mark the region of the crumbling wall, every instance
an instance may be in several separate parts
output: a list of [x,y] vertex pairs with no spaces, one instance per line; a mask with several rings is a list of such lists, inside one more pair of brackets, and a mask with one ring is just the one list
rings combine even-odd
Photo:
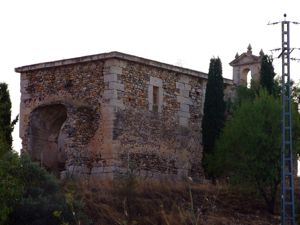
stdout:
[[[21,85],[20,130],[20,135],[22,139],[23,152],[31,154],[35,151],[40,155],[44,151],[43,155],[45,162],[55,153],[50,154],[51,151],[57,151],[60,149],[65,153],[65,168],[70,172],[87,173],[91,170],[90,165],[90,159],[92,155],[100,155],[102,150],[103,134],[99,131],[102,118],[101,113],[102,97],[104,89],[103,72],[103,62],[99,61],[91,62],[81,63],[28,71],[21,74]],[[41,108],[53,108],[48,112],[48,117],[59,112],[55,109],[55,105],[62,105],[66,110],[66,116],[65,120],[60,127],[56,127],[55,134],[51,140],[51,135],[45,135],[46,143],[53,146],[52,150],[48,145],[43,145],[43,149],[38,149],[37,145],[31,145],[30,141],[34,139],[34,135],[31,131],[33,127],[40,128],[45,130],[45,127],[40,127],[36,124],[36,120],[40,115],[33,115],[42,113]],[[38,161],[42,160],[40,156],[32,158]],[[94,145],[88,145],[92,140]],[[53,170],[53,168],[48,169]]]

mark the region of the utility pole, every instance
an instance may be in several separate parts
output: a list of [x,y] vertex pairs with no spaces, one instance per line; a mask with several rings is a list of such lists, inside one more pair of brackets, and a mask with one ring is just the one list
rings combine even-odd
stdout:
[[292,126],[291,103],[291,98],[290,75],[290,54],[294,49],[290,49],[290,23],[299,24],[299,23],[286,20],[286,14],[284,14],[284,21],[272,23],[267,24],[270,25],[281,24],[282,30],[282,45],[281,49],[274,49],[277,50],[281,50],[281,54],[277,57],[282,59],[282,74],[281,83],[282,87],[281,91],[282,99],[282,132],[281,155],[281,221],[281,225],[296,225],[295,220],[295,212],[294,189],[293,162],[292,139]]
[[[281,218],[281,225],[295,225],[295,215],[294,192],[293,165],[292,142],[292,125],[291,104],[290,71],[290,26],[290,22],[285,20],[281,22],[282,30],[282,51],[281,55],[282,61],[282,122],[282,142],[281,165]],[[285,16],[286,19],[286,13]]]

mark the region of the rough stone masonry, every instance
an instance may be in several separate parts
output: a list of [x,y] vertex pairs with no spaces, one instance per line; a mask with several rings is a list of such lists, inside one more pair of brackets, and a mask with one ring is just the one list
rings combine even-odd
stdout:
[[[22,140],[22,152],[29,154],[32,159],[59,176],[68,174],[80,176],[89,176],[103,178],[111,178],[130,169],[139,175],[152,178],[163,178],[180,179],[189,175],[198,180],[203,176],[201,164],[202,154],[201,125],[207,76],[207,74],[200,72],[130,55],[117,52],[106,53],[32,65],[16,68],[17,72],[21,73],[20,136]],[[233,81],[224,79],[227,98],[232,95]]]

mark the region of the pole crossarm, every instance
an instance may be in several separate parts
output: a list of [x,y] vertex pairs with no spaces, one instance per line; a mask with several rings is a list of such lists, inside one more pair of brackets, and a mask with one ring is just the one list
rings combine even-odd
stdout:
[[282,23],[280,22],[268,22],[267,26],[268,25],[276,25]]
[[292,61],[300,62],[300,58],[291,58]]

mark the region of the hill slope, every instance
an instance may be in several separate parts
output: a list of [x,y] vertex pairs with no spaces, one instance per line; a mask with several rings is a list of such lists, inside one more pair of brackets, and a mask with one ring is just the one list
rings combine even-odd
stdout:
[[207,225],[258,225],[279,224],[279,215],[269,215],[266,209],[263,201],[254,194],[242,194],[241,190],[233,190],[225,186],[216,186],[209,184],[191,184],[187,183],[157,182],[137,181],[133,178],[127,178],[112,182],[95,182],[97,181],[82,182],[78,185],[79,191],[79,196],[85,207],[85,211],[89,216],[94,224],[112,224],[171,225],[198,225],[202,224]]

